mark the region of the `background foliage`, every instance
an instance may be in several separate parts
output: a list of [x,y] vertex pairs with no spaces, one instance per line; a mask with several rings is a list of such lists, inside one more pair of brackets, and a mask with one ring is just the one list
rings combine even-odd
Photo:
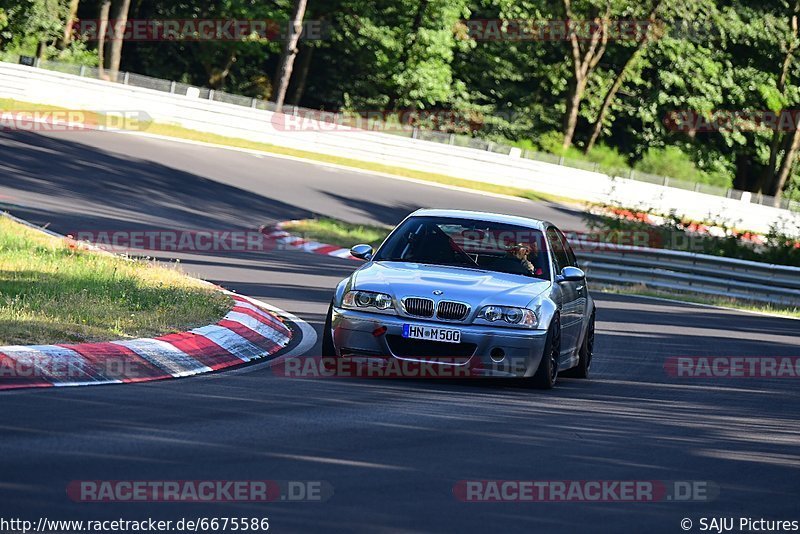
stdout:
[[[362,0],[309,0],[305,20],[323,21],[328,32],[323,40],[301,39],[286,102],[316,109],[382,110],[385,114],[407,110],[445,110],[467,118],[474,136],[595,162],[606,168],[632,168],[644,172],[771,195],[787,195],[800,200],[800,178],[796,164],[800,135],[795,127],[776,132],[767,128],[700,131],[670,129],[668,118],[674,112],[707,113],[740,110],[781,112],[796,109],[800,100],[798,0]],[[273,98],[283,48],[280,40],[250,38],[239,41],[125,42],[120,69],[260,98]],[[104,0],[0,0],[0,55],[26,54],[96,66],[96,42],[74,32],[67,41],[62,36],[73,4],[79,19],[96,19]],[[127,11],[129,19],[289,19],[293,0],[134,0]],[[562,21],[571,16],[573,20],[591,21],[610,31],[618,21],[652,21],[649,30],[640,38],[609,38],[592,45],[591,36],[518,40],[505,33],[481,40],[469,32],[469,20]],[[451,132],[456,127],[440,122],[434,127]],[[121,0],[112,0],[112,13],[118,12]],[[574,129],[568,128],[570,113],[575,113]]]

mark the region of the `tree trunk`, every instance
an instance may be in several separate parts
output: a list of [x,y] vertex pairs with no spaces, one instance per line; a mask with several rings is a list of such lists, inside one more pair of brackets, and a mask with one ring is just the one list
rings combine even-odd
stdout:
[[107,79],[104,69],[106,64],[105,46],[106,42],[105,38],[108,27],[111,0],[103,0],[100,5],[98,29],[98,42],[97,46],[98,58],[98,64],[99,78],[103,79]]
[[299,75],[296,79],[292,93],[292,95],[289,100],[295,106],[299,105],[304,93],[310,69],[311,62],[315,48],[312,46],[304,46],[299,55],[300,61]]
[[124,40],[125,28],[127,21],[128,13],[130,6],[130,0],[115,0],[113,18],[114,25],[113,30],[113,38],[110,44],[110,56],[108,60],[111,80],[116,82],[118,74]]
[[[777,127],[773,133],[770,148],[769,162],[765,174],[763,183],[768,184],[768,188],[774,195],[777,190],[776,198],[780,195],[784,184],[778,184],[779,178],[780,170],[776,169],[778,154],[781,149],[781,133]],[[781,94],[785,94],[785,88],[796,49],[796,45],[792,44],[787,46],[786,54],[785,54],[777,87]],[[798,17],[796,14],[791,17],[790,24],[796,37],[798,33]],[[787,150],[791,148],[791,141],[784,137],[784,146],[788,145]],[[795,12],[800,8],[800,1],[795,4]]]
[[621,87],[628,69],[641,50],[641,47],[631,55],[617,76],[611,87],[606,94],[602,106],[594,123],[591,136],[584,150],[585,155],[589,153],[595,145],[601,134],[604,120],[615,98],[617,93]]
[[[618,74],[614,82],[609,90],[606,94],[600,111],[594,124],[592,134],[589,141],[586,146],[584,153],[588,154],[592,149],[601,135],[604,120],[617,94],[620,89],[629,70],[646,48],[649,42],[649,35],[644,35],[631,55],[627,60]],[[648,19],[650,24],[656,23],[656,14],[663,0],[657,0],[650,12]]]
[[586,85],[587,79],[583,78],[575,81],[569,95],[567,102],[567,108],[564,123],[564,131],[563,148],[566,149],[572,145],[574,134],[576,129],[580,105],[582,101]]
[[800,126],[793,133],[790,144],[785,153],[776,177],[772,184],[772,188],[769,192],[775,197],[774,206],[779,208],[784,188],[793,169],[797,153],[800,148]]
[[275,98],[276,111],[280,112],[283,106],[291,77],[295,59],[298,53],[298,44],[302,31],[302,25],[307,3],[307,0],[295,0],[290,29],[285,42],[280,68],[280,73]]
[[63,35],[58,44],[59,49],[63,50],[69,45],[72,39],[72,32],[74,23],[76,18],[80,0],[70,0],[68,13],[65,22]]
[[[569,40],[571,48],[574,77],[570,84],[570,92],[568,96],[563,128],[563,141],[562,145],[565,150],[572,145],[577,123],[580,108],[589,78],[596,68],[605,53],[608,40],[608,24],[611,6],[610,0],[607,0],[605,14],[600,18],[595,18],[594,22],[600,26],[600,31],[595,32],[589,41],[588,47],[582,48],[581,42],[573,29],[569,34]],[[575,20],[571,8],[571,0],[562,0],[567,20]]]
[[770,188],[772,187],[775,179],[776,167],[781,137],[781,132],[776,128],[773,132],[770,148],[769,162],[765,170],[765,174],[764,181],[770,184]]
[[752,160],[747,154],[739,154],[735,160],[736,169],[733,184],[733,188],[745,191],[749,191],[751,186]]
[[38,41],[37,44],[36,53],[36,57],[39,61],[43,60],[45,56],[46,46],[46,42],[44,41]]

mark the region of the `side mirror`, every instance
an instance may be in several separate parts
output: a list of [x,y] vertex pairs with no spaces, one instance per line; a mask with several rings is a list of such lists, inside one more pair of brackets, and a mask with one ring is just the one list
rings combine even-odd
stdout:
[[586,276],[584,271],[576,267],[571,266],[567,266],[562,269],[559,281],[574,282],[579,282],[584,280]]
[[350,254],[355,257],[366,261],[370,261],[373,257],[374,251],[371,245],[365,244],[354,245],[350,250]]

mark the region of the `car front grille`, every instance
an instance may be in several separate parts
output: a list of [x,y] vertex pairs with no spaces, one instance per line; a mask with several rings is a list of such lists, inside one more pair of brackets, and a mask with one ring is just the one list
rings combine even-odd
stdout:
[[431,358],[447,360],[447,363],[462,363],[458,360],[467,360],[473,355],[477,347],[476,343],[446,343],[433,341],[410,339],[404,338],[398,335],[386,335],[387,341],[391,352],[399,357],[408,358],[431,359]]
[[465,304],[457,302],[447,301],[442,301],[438,304],[437,311],[437,317],[446,320],[463,320],[467,315],[469,311],[469,307]]
[[410,315],[420,317],[432,317],[434,312],[434,302],[430,299],[414,297],[408,297],[403,301],[406,312]]

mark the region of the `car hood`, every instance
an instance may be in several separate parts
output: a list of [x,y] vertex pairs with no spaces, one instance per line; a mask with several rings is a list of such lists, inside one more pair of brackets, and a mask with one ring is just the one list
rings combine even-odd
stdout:
[[[511,306],[526,307],[538,296],[550,287],[551,282],[512,274],[463,268],[404,262],[371,262],[356,271],[351,281],[351,289],[383,292],[389,294],[398,300],[411,296],[431,298],[435,300],[452,300],[467,303],[475,309],[481,306],[491,304]],[[434,295],[433,291],[443,291],[442,295]]]

